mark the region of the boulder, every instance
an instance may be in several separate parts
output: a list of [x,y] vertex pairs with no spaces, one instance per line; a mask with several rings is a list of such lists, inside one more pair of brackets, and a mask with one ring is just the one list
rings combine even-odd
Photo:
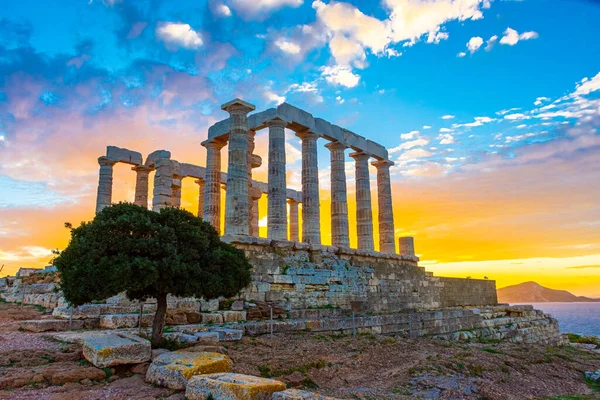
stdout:
[[202,315],[198,312],[185,312],[185,314],[187,318],[187,322],[190,324],[195,324],[200,322],[202,318]]
[[229,372],[233,364],[230,358],[223,354],[207,352],[193,352],[181,351],[170,352],[162,354],[154,359],[146,374],[146,381],[155,384],[172,389],[179,390],[185,389],[188,382],[194,375],[209,374],[223,372]]
[[28,320],[19,322],[19,328],[25,331],[34,332],[59,331],[78,330],[83,329],[84,325],[84,321],[80,320],[72,320],[71,330],[70,327],[69,320],[61,320],[49,319],[47,320]]
[[98,335],[86,337],[83,341],[83,355],[92,364],[99,368],[110,367],[123,364],[136,364],[149,361],[151,357],[151,346],[149,341],[134,335],[122,333],[110,334]]
[[259,400],[271,398],[272,394],[286,389],[285,384],[276,380],[261,378],[253,376],[233,373],[215,373],[217,374],[201,375],[195,376],[190,379],[185,392],[187,400],[204,400],[210,397],[215,400]]
[[338,399],[331,397],[324,396],[307,391],[294,389],[290,389],[283,391],[274,393],[271,400],[338,400]]

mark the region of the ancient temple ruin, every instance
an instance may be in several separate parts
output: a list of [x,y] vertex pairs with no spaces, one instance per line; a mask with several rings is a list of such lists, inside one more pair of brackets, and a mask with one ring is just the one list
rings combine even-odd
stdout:
[[[208,138],[202,144],[207,150],[206,167],[175,161],[168,151],[160,150],[149,154],[144,161],[141,153],[109,145],[106,155],[99,158],[100,172],[96,212],[112,203],[112,166],[119,162],[130,164],[136,173],[135,203],[148,207],[148,182],[150,172],[155,171],[152,210],[157,211],[166,206],[180,207],[182,178],[193,177],[198,185],[199,205],[197,213],[221,232],[220,222],[223,211],[225,224],[223,239],[244,250],[254,267],[253,282],[243,295],[246,299],[277,302],[289,309],[331,306],[349,310],[352,303],[360,302],[364,309],[381,312],[436,309],[453,306],[497,304],[495,281],[435,277],[419,266],[412,237],[399,238],[400,255],[396,253],[390,172],[393,162],[389,160],[387,150],[381,145],[286,103],[274,108],[250,114],[256,107],[240,99],[235,99],[221,106],[230,116],[208,128]],[[322,246],[320,226],[321,219],[317,155],[317,141],[320,137],[329,142],[325,146],[330,152],[332,246]],[[302,191],[295,191],[286,186],[285,128],[295,132],[302,142]],[[355,164],[357,249],[350,248],[345,163],[345,149],[351,149]],[[268,183],[252,180],[252,170],[261,166],[263,161],[254,151],[254,139],[257,131],[267,128],[269,137],[268,161]],[[369,169],[369,160],[377,170],[377,182],[379,249],[375,252]],[[258,199],[267,194],[267,238],[258,237]],[[221,151],[227,145],[228,152],[227,173],[222,172]],[[221,209],[221,187],[225,188],[225,210]],[[300,202],[302,206],[302,233],[298,230]]]

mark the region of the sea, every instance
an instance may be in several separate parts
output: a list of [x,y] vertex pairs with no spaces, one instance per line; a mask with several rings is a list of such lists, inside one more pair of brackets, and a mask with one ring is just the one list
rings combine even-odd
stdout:
[[552,302],[546,303],[528,303],[533,305],[535,309],[541,310],[557,319],[559,323],[559,328],[562,333],[573,333],[581,335],[592,335],[600,338],[600,302],[570,302],[566,303]]

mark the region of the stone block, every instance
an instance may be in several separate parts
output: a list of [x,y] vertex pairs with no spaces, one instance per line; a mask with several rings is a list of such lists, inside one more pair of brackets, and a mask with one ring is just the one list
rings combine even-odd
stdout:
[[83,339],[83,354],[86,359],[95,366],[101,368],[114,366],[124,364],[136,364],[145,362],[150,360],[151,356],[151,346],[149,341],[134,335],[122,333],[116,334],[109,334],[89,336]]
[[211,341],[218,342],[219,340],[219,333],[217,332],[197,332],[192,335],[196,337],[197,341]]
[[[100,328],[107,329],[134,328],[139,326],[139,314],[107,314],[105,315],[101,315],[99,319],[99,324]],[[154,314],[142,314],[142,327],[148,327],[152,326]]]
[[245,302],[237,300],[239,301],[234,301],[231,306],[231,310],[234,311],[243,311],[244,309],[244,303]]
[[207,375],[195,376],[188,383],[185,394],[186,398],[190,400],[205,400],[211,397],[215,400],[265,400],[271,398],[272,394],[286,389],[286,385],[282,382],[270,379],[261,378],[253,376],[233,373],[219,373]]
[[202,317],[202,323],[207,324],[214,323],[219,324],[223,323],[223,315],[219,313],[201,313]]
[[154,359],[146,374],[146,381],[161,386],[176,390],[181,390],[185,389],[188,382],[191,378],[197,375],[230,372],[233,364],[229,357],[220,353],[176,351],[162,354]]
[[139,165],[143,163],[141,153],[123,148],[121,148],[114,146],[107,146],[107,151],[106,156],[110,159],[118,162],[122,162],[134,165]]
[[219,300],[217,299],[213,299],[209,301],[206,301],[203,299],[200,300],[201,310],[203,312],[211,312],[218,311],[219,309]]
[[243,335],[243,330],[224,328],[219,328],[214,330],[219,334],[219,341],[236,341],[241,340],[241,339]]
[[19,329],[31,332],[61,331],[75,330],[79,330],[84,328],[84,321],[80,320],[73,320],[72,323],[71,330],[69,327],[69,320],[49,320],[27,320],[19,322]]
[[248,314],[244,311],[222,311],[221,314],[223,315],[223,319],[224,323],[245,321],[246,319],[246,314]]
[[272,396],[272,400],[338,400],[338,399],[331,397],[321,395],[307,391],[303,390],[293,389],[289,389],[284,391],[274,393]]

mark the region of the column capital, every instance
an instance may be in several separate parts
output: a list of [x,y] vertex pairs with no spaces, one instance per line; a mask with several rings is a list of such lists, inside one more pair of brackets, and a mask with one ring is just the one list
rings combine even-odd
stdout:
[[348,148],[349,147],[343,144],[338,141],[332,141],[328,143],[324,146],[327,148],[331,151],[338,150],[344,150]]
[[140,172],[148,172],[148,173],[154,170],[152,167],[144,165],[138,165],[131,168],[133,171]]
[[117,161],[107,158],[109,157],[102,156],[98,158],[98,162],[100,166],[114,166],[117,162]]
[[285,128],[288,122],[278,117],[276,117],[270,120],[264,122],[267,126],[268,127],[278,127]]
[[292,205],[300,204],[300,202],[298,200],[290,198],[286,198],[287,204]]
[[262,197],[263,193],[261,190],[256,187],[250,187],[249,190],[250,197],[254,200],[258,200]]
[[378,169],[381,168],[388,168],[394,165],[395,165],[395,163],[389,160],[377,160],[370,163],[374,166]]
[[317,134],[313,132],[308,129],[302,131],[296,132],[296,136],[300,138],[302,140],[314,140],[316,141],[320,136]]
[[209,148],[213,148],[219,150],[223,148],[227,143],[227,140],[220,138],[212,138],[214,139],[209,139],[201,143],[201,145],[208,149]]
[[250,154],[249,153],[248,158],[251,168],[259,168],[262,164],[262,158],[258,155],[254,154]]
[[200,178],[194,181],[197,185],[203,186],[207,183],[206,182],[204,179],[200,179]]
[[231,114],[241,114],[245,115],[251,111],[255,110],[255,106],[252,104],[238,98],[230,101],[222,105],[221,109],[230,113]]
[[368,160],[371,156],[368,154],[362,151],[359,151],[351,153],[348,155],[353,158],[357,161],[362,160]]

